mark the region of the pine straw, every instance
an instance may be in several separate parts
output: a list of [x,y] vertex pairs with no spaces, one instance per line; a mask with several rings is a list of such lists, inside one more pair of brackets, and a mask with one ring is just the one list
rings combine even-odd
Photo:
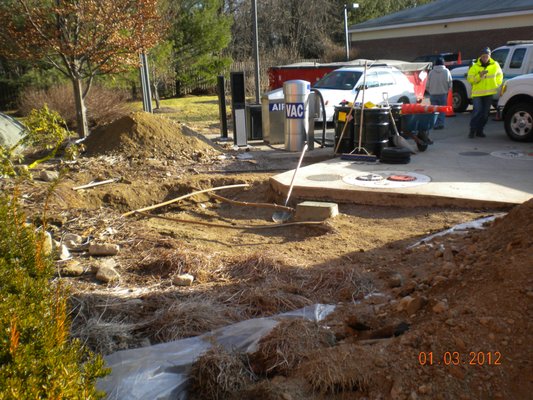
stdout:
[[189,397],[192,399],[207,400],[213,400],[226,399],[231,393],[239,390],[252,383],[255,379],[255,375],[251,372],[246,354],[238,352],[229,352],[221,346],[215,346],[199,357],[192,367],[190,373]]
[[344,392],[360,391],[365,392],[369,389],[371,382],[371,378],[369,372],[373,370],[373,361],[375,354],[371,354],[372,349],[363,348],[348,344],[343,345],[326,349],[320,349],[310,354],[308,360],[300,365],[298,373],[301,373],[312,387],[314,391],[324,394],[330,394]]
[[289,292],[280,287],[265,286],[267,287],[247,287],[232,294],[225,302],[231,305],[238,305],[243,307],[242,311],[247,318],[269,316],[301,308],[308,305],[312,304],[312,301],[307,297]]
[[254,253],[256,254],[247,255],[234,259],[227,268],[227,272],[230,278],[233,279],[243,280],[253,282],[263,279],[274,274],[276,275],[280,273],[282,265],[280,261],[264,255],[260,253]]
[[197,283],[209,283],[218,280],[227,280],[221,266],[221,260],[214,255],[183,249],[172,249],[150,248],[142,254],[140,262],[136,265],[135,269],[136,273],[146,276],[152,276],[157,280],[169,278],[182,274],[188,273],[194,276]]
[[362,276],[360,272],[361,266],[348,266],[341,268],[325,268],[314,274],[306,283],[303,289],[306,293],[313,293],[321,298],[321,302],[337,302],[340,296],[343,301],[349,300],[354,301],[362,298],[366,295],[374,291],[375,287],[369,279]]
[[262,375],[269,376],[280,374],[287,376],[304,361],[312,350],[319,349],[332,346],[335,341],[334,335],[328,330],[320,326],[315,322],[297,318],[292,319],[284,319],[266,336],[259,343],[258,350],[249,356],[255,373]]
[[114,351],[129,348],[133,348],[149,344],[163,343],[178,339],[196,336],[217,328],[236,322],[239,318],[236,311],[212,300],[199,295],[184,297],[175,292],[165,292],[160,291],[147,295],[137,294],[136,297],[127,298],[111,294],[79,293],[70,298],[75,308],[72,323],[72,335],[83,341],[93,350],[108,354]]
[[96,352],[106,355],[121,350],[149,345],[149,341],[134,333],[139,328],[139,324],[128,324],[121,321],[112,322],[104,322],[96,318],[91,318],[83,324],[78,324],[71,331],[72,336],[80,339],[87,347]]
[[153,317],[147,322],[144,330],[149,337],[157,343],[170,341],[178,339],[196,336],[207,332],[233,323],[238,320],[237,311],[215,302],[211,299],[200,296],[190,297],[182,299],[172,296],[164,297],[151,300],[150,306],[153,310]]

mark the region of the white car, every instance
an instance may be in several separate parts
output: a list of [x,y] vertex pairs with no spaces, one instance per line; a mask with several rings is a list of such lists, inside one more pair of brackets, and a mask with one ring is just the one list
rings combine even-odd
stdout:
[[[334,111],[334,107],[344,102],[351,102],[361,103],[363,99],[363,95],[364,67],[345,67],[333,71],[327,74],[313,85],[313,89],[319,91],[323,98],[325,106],[326,116],[326,121],[333,121]],[[389,103],[416,103],[416,97],[413,83],[398,69],[394,67],[384,66],[376,66],[367,69],[364,91],[364,103],[371,102],[377,105],[384,103],[384,93],[387,93]],[[357,99],[354,98],[359,90]]]
[[505,130],[509,138],[515,141],[526,142],[533,141],[533,74],[526,74],[515,77],[504,82],[500,90],[500,95],[498,103],[498,112],[500,116],[504,121]]

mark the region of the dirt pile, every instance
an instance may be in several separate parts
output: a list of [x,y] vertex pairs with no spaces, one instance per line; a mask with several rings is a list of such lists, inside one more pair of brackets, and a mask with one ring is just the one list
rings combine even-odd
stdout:
[[197,161],[201,161],[220,154],[213,145],[188,131],[185,133],[181,125],[165,117],[143,112],[137,112],[121,118],[109,124],[99,128],[89,136],[85,142],[87,156],[92,156],[106,154],[121,154],[127,157],[137,159],[150,158],[171,159],[176,160],[184,158]]

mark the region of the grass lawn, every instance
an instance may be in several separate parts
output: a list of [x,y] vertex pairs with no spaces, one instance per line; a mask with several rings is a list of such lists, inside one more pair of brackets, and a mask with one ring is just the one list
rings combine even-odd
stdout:
[[[181,98],[164,99],[160,101],[160,110],[155,112],[182,123],[196,127],[205,128],[216,126],[220,124],[218,96],[188,96]],[[132,103],[132,108],[137,111],[142,110],[142,102]],[[226,110],[228,117],[231,115],[229,106],[227,103]],[[152,102],[154,108],[156,102]]]

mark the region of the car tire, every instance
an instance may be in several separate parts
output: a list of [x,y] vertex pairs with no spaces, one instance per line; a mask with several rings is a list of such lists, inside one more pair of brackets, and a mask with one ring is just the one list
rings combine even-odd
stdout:
[[506,133],[511,140],[521,142],[533,141],[533,104],[529,103],[517,103],[509,108],[509,109],[505,114],[504,124]]
[[420,152],[423,152],[427,150],[430,140],[429,141],[428,131],[423,130],[418,132],[417,136],[419,140],[417,141],[416,142],[417,147]]
[[406,104],[410,104],[410,102],[409,98],[405,97],[401,97],[398,101],[399,103]]
[[402,148],[398,147],[387,147],[381,150],[380,159],[381,163],[394,164],[406,164],[410,162],[411,153],[409,149]]
[[465,88],[460,84],[453,84],[453,108],[454,112],[459,113],[464,112],[467,108],[469,103],[468,102],[467,94]]

